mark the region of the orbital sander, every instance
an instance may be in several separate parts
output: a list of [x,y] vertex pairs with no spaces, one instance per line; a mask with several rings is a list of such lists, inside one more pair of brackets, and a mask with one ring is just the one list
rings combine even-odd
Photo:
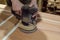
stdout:
[[[32,32],[36,31],[37,27],[36,29],[36,19],[35,21],[36,17],[37,16],[33,17],[32,17],[38,10],[34,5],[31,7],[29,7],[29,5],[31,2],[31,0],[21,0],[19,1],[25,5],[23,7],[22,5],[21,12],[22,10],[22,15],[21,16],[15,13],[16,12],[11,9],[13,15],[16,16],[17,19],[20,20],[21,20],[19,27],[21,30],[21,31],[28,32]],[[8,2],[7,0],[8,5],[9,5],[9,1],[12,2],[9,0]],[[12,3],[10,5],[11,7],[12,5]]]
[[24,5],[23,7],[22,5],[21,11],[22,9],[22,13],[20,25],[20,29],[23,29],[25,31],[30,31],[31,32],[36,30],[36,15],[35,17],[31,17],[35,14],[36,11],[37,13],[37,8],[33,7],[35,6],[29,7],[28,5]]

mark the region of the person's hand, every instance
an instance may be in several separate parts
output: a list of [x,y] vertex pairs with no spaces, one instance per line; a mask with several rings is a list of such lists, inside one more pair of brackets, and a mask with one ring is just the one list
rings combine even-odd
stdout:
[[15,11],[16,14],[21,15],[21,5],[19,1],[18,0],[14,0],[14,2],[12,2],[12,10]]
[[36,17],[34,16],[40,17],[40,12],[38,11],[31,17]]
[[38,13],[37,12],[33,15],[32,16],[33,18],[37,16]]
[[29,4],[29,7],[32,7],[33,5],[34,4]]

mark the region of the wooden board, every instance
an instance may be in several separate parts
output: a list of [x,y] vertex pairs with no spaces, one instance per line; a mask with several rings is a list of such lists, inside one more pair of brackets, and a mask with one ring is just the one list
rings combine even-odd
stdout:
[[8,32],[17,24],[18,20],[14,17],[11,18],[11,19],[6,22],[6,23],[1,26],[0,25],[0,30],[2,34],[3,32],[2,36],[0,35],[1,36],[0,39],[1,39],[6,35],[7,35]]
[[[37,25],[38,30],[32,33],[25,33],[21,31],[20,30],[18,27],[14,33],[11,33],[13,34],[8,37],[8,40],[60,40],[60,24],[58,22],[58,24],[54,22],[49,21],[49,20],[58,21],[60,22],[60,18],[59,20],[60,16],[53,15],[45,13],[45,14],[42,12],[38,13],[41,15],[41,19],[42,18],[46,18],[44,20],[42,19],[42,21],[40,21]],[[15,17],[14,15],[13,17],[6,22],[6,23],[1,26],[0,27],[0,40],[2,40],[3,37],[14,27],[16,26],[14,25],[18,23],[18,21]],[[3,11],[4,15],[1,15],[0,19],[1,21],[7,18],[9,18],[7,17],[11,15],[9,14],[10,15],[6,15],[5,13],[6,13],[5,11],[4,13]],[[7,11],[7,13],[7,14],[9,13]],[[48,20],[46,20],[47,17]]]
[[[42,30],[38,28],[38,30],[36,32],[28,34],[28,33],[21,32],[20,29],[18,29],[7,39],[10,40],[60,40],[60,33],[50,31]],[[39,25],[39,27],[40,27],[40,26]]]
[[11,13],[7,12],[4,12],[0,13],[0,23],[6,19],[10,16],[11,16]]

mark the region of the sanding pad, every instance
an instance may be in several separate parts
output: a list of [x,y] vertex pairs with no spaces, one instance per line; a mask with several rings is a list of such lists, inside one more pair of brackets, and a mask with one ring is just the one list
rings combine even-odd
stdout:
[[36,25],[30,24],[28,26],[24,26],[20,21],[19,29],[24,32],[31,33],[31,32],[35,32],[37,29]]

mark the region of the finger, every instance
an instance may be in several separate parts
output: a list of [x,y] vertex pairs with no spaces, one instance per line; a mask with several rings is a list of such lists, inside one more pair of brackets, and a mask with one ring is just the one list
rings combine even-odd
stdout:
[[31,17],[34,17],[38,14],[35,14]]
[[15,11],[15,13],[19,15],[19,11]]
[[20,10],[19,13],[20,17],[22,14],[22,12]]
[[31,16],[34,18],[36,15]]

